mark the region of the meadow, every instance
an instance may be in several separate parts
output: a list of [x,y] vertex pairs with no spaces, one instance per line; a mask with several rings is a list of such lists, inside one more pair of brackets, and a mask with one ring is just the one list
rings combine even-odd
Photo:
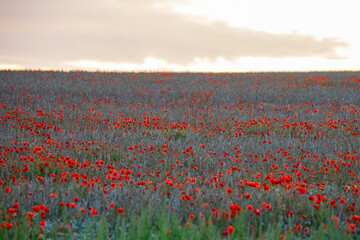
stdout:
[[242,239],[360,239],[360,179],[359,152],[360,72],[198,73],[175,73],[153,72],[123,73],[111,72],[0,71],[0,239]]

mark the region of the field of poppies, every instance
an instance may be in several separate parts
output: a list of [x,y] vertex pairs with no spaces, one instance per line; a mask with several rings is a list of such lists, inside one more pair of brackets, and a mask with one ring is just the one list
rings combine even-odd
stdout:
[[152,72],[127,73],[103,72],[5,71],[0,72],[0,239],[261,239],[360,239],[360,175],[359,156],[360,72],[258,73],[174,73]]

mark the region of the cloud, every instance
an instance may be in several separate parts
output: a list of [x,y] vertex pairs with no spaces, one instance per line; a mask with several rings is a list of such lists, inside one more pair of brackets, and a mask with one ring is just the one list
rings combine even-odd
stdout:
[[213,21],[199,17],[172,12],[167,7],[155,7],[169,2],[165,0],[158,1],[152,0],[101,0],[84,0],[70,1],[36,0],[32,1],[22,0],[15,1],[5,0],[0,3],[0,61],[10,64],[30,64],[34,62],[41,64],[57,64],[71,61],[92,60],[103,62],[111,62],[137,64],[142,63],[149,57],[164,60],[170,64],[186,65],[192,63],[197,59],[205,59],[209,61],[216,61],[219,57],[230,61],[243,57],[287,58],[308,57],[317,57],[329,59],[340,59],[345,57],[337,55],[336,49],[341,48],[347,48],[349,44],[337,38],[326,38],[318,39],[311,35],[292,34],[278,34],[262,31],[256,31],[249,28],[239,28],[229,27],[225,22]]

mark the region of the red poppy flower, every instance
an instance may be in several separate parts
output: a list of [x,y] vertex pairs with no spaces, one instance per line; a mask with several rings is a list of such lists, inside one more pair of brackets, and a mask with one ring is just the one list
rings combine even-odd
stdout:
[[181,196],[181,199],[187,201],[188,201],[192,200],[192,197],[188,195],[185,195]]
[[298,192],[301,194],[306,194],[307,193],[307,189],[303,187],[302,187],[298,189]]
[[7,229],[9,230],[13,229],[13,224],[9,222],[7,224]]
[[353,222],[360,223],[360,216],[358,215],[354,215],[352,218]]
[[228,231],[230,235],[234,233],[235,229],[233,226],[229,226],[228,229]]
[[243,196],[248,199],[252,197],[251,194],[248,193]]
[[92,217],[93,216],[98,214],[98,211],[94,209],[93,209],[91,213]]
[[138,182],[138,186],[139,185],[145,186],[146,184],[146,182],[145,181],[142,181]]
[[38,212],[41,210],[39,206],[35,206],[31,209],[33,210],[31,211]]

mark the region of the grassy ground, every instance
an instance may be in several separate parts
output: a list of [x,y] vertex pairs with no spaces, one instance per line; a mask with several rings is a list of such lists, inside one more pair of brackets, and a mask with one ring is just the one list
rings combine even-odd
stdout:
[[360,74],[356,72],[260,73],[102,73],[80,72],[0,71],[0,238],[5,239],[70,239],[304,239],[360,239],[359,173],[359,148]]

